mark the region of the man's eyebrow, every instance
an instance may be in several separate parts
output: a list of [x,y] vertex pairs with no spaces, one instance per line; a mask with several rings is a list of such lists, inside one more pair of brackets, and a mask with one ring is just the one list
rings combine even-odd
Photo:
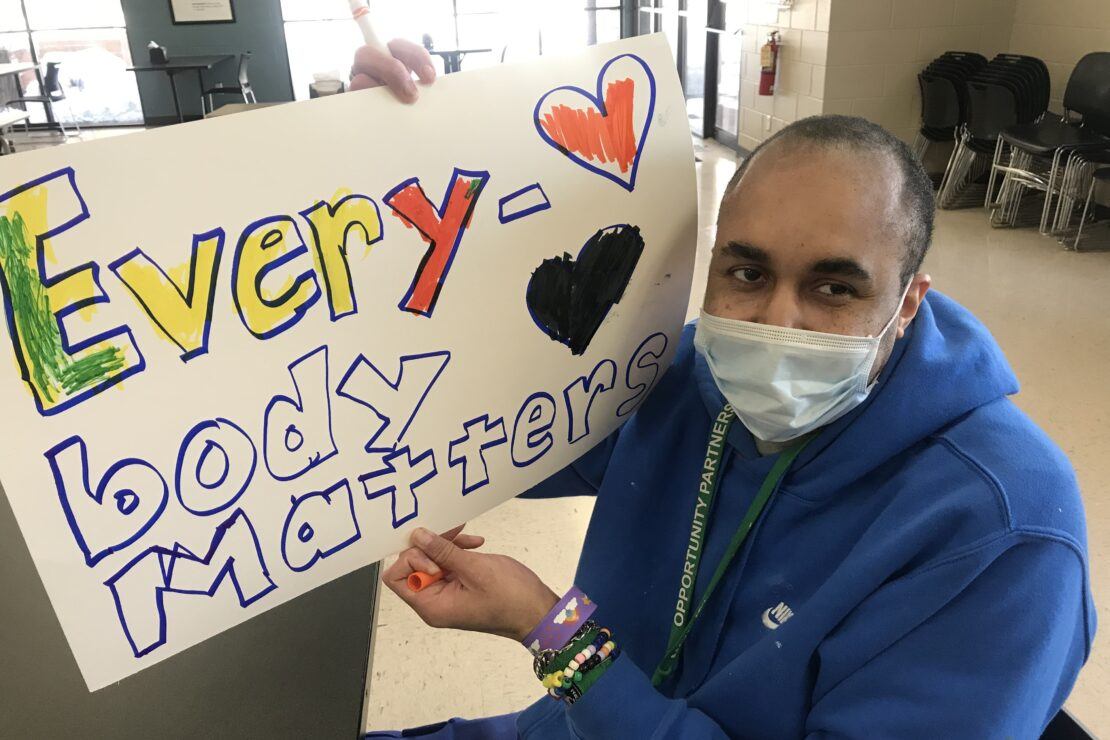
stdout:
[[852,258],[830,258],[818,261],[811,267],[811,271],[820,274],[838,276],[871,282],[873,280],[871,274]]
[[767,264],[771,262],[770,254],[764,250],[742,242],[735,241],[731,241],[725,244],[723,251],[730,256],[739,259],[744,259],[763,264]]

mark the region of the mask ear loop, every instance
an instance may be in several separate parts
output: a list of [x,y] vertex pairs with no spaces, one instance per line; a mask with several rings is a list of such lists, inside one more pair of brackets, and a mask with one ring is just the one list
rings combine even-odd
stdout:
[[907,284],[897,304],[896,311],[878,335],[869,335],[869,338],[876,338],[881,339],[890,329],[894,324],[900,315],[904,302],[909,290],[913,283],[913,278]]
[[874,340],[871,357],[864,380],[866,392],[870,393],[878,382],[878,377],[868,382],[872,370],[877,359],[878,351],[882,339],[894,324],[900,315],[905,299],[913,282],[912,277],[910,281],[906,286],[898,302],[897,307],[895,312],[882,331],[876,336],[871,336],[868,338]]

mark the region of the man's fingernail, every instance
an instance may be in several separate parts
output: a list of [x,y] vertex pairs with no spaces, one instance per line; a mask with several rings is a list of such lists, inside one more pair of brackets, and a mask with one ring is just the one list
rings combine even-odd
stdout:
[[424,66],[420,72],[420,76],[423,80],[428,81],[435,77],[435,68],[430,64]]
[[414,544],[421,547],[425,547],[433,543],[435,539],[435,535],[428,530],[422,527],[418,527],[412,534],[412,540]]

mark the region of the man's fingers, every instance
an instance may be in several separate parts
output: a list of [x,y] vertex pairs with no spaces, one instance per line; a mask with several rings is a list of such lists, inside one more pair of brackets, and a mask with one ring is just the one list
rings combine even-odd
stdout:
[[356,73],[351,79],[348,85],[348,90],[353,91],[370,88],[377,87],[382,84],[365,73]]
[[480,548],[485,542],[484,537],[467,534],[460,534],[452,540],[460,549],[469,550]]
[[364,46],[356,51],[354,64],[352,70],[355,77],[362,74],[387,85],[396,96],[404,102],[412,103],[418,98],[418,93],[408,68],[399,60],[377,48]]
[[450,540],[441,537],[423,527],[419,527],[412,533],[411,540],[413,545],[421,550],[440,567],[447,571],[458,570],[464,555],[468,555]]
[[417,548],[411,548],[404,553],[403,558],[406,562],[408,566],[408,573],[404,577],[406,581],[409,574],[418,571],[433,575],[440,573],[440,569],[438,565],[427,556],[424,552]]
[[423,46],[404,39],[394,39],[387,44],[394,57],[401,61],[407,68],[417,75],[422,83],[431,84],[436,78],[436,70],[429,53]]
[[458,536],[462,531],[466,524],[464,523],[441,534],[444,539],[455,541]]

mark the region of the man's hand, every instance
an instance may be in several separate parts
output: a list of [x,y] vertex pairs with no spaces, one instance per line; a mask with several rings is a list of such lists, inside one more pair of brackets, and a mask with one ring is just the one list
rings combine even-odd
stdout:
[[[522,641],[558,601],[558,596],[524,565],[506,556],[472,552],[484,543],[483,538],[461,533],[460,527],[439,536],[421,527],[415,530],[411,539],[413,547],[402,552],[396,562],[383,573],[382,581],[415,611],[430,626],[485,632]],[[407,586],[408,576],[416,570],[433,574],[444,570],[444,578],[414,593]]]
[[415,73],[423,84],[431,84],[436,78],[435,68],[428,52],[422,46],[403,39],[395,39],[387,43],[391,56],[374,47],[364,46],[357,49],[351,72],[350,91],[387,85],[397,98],[406,103],[414,103],[419,96],[411,75]]

